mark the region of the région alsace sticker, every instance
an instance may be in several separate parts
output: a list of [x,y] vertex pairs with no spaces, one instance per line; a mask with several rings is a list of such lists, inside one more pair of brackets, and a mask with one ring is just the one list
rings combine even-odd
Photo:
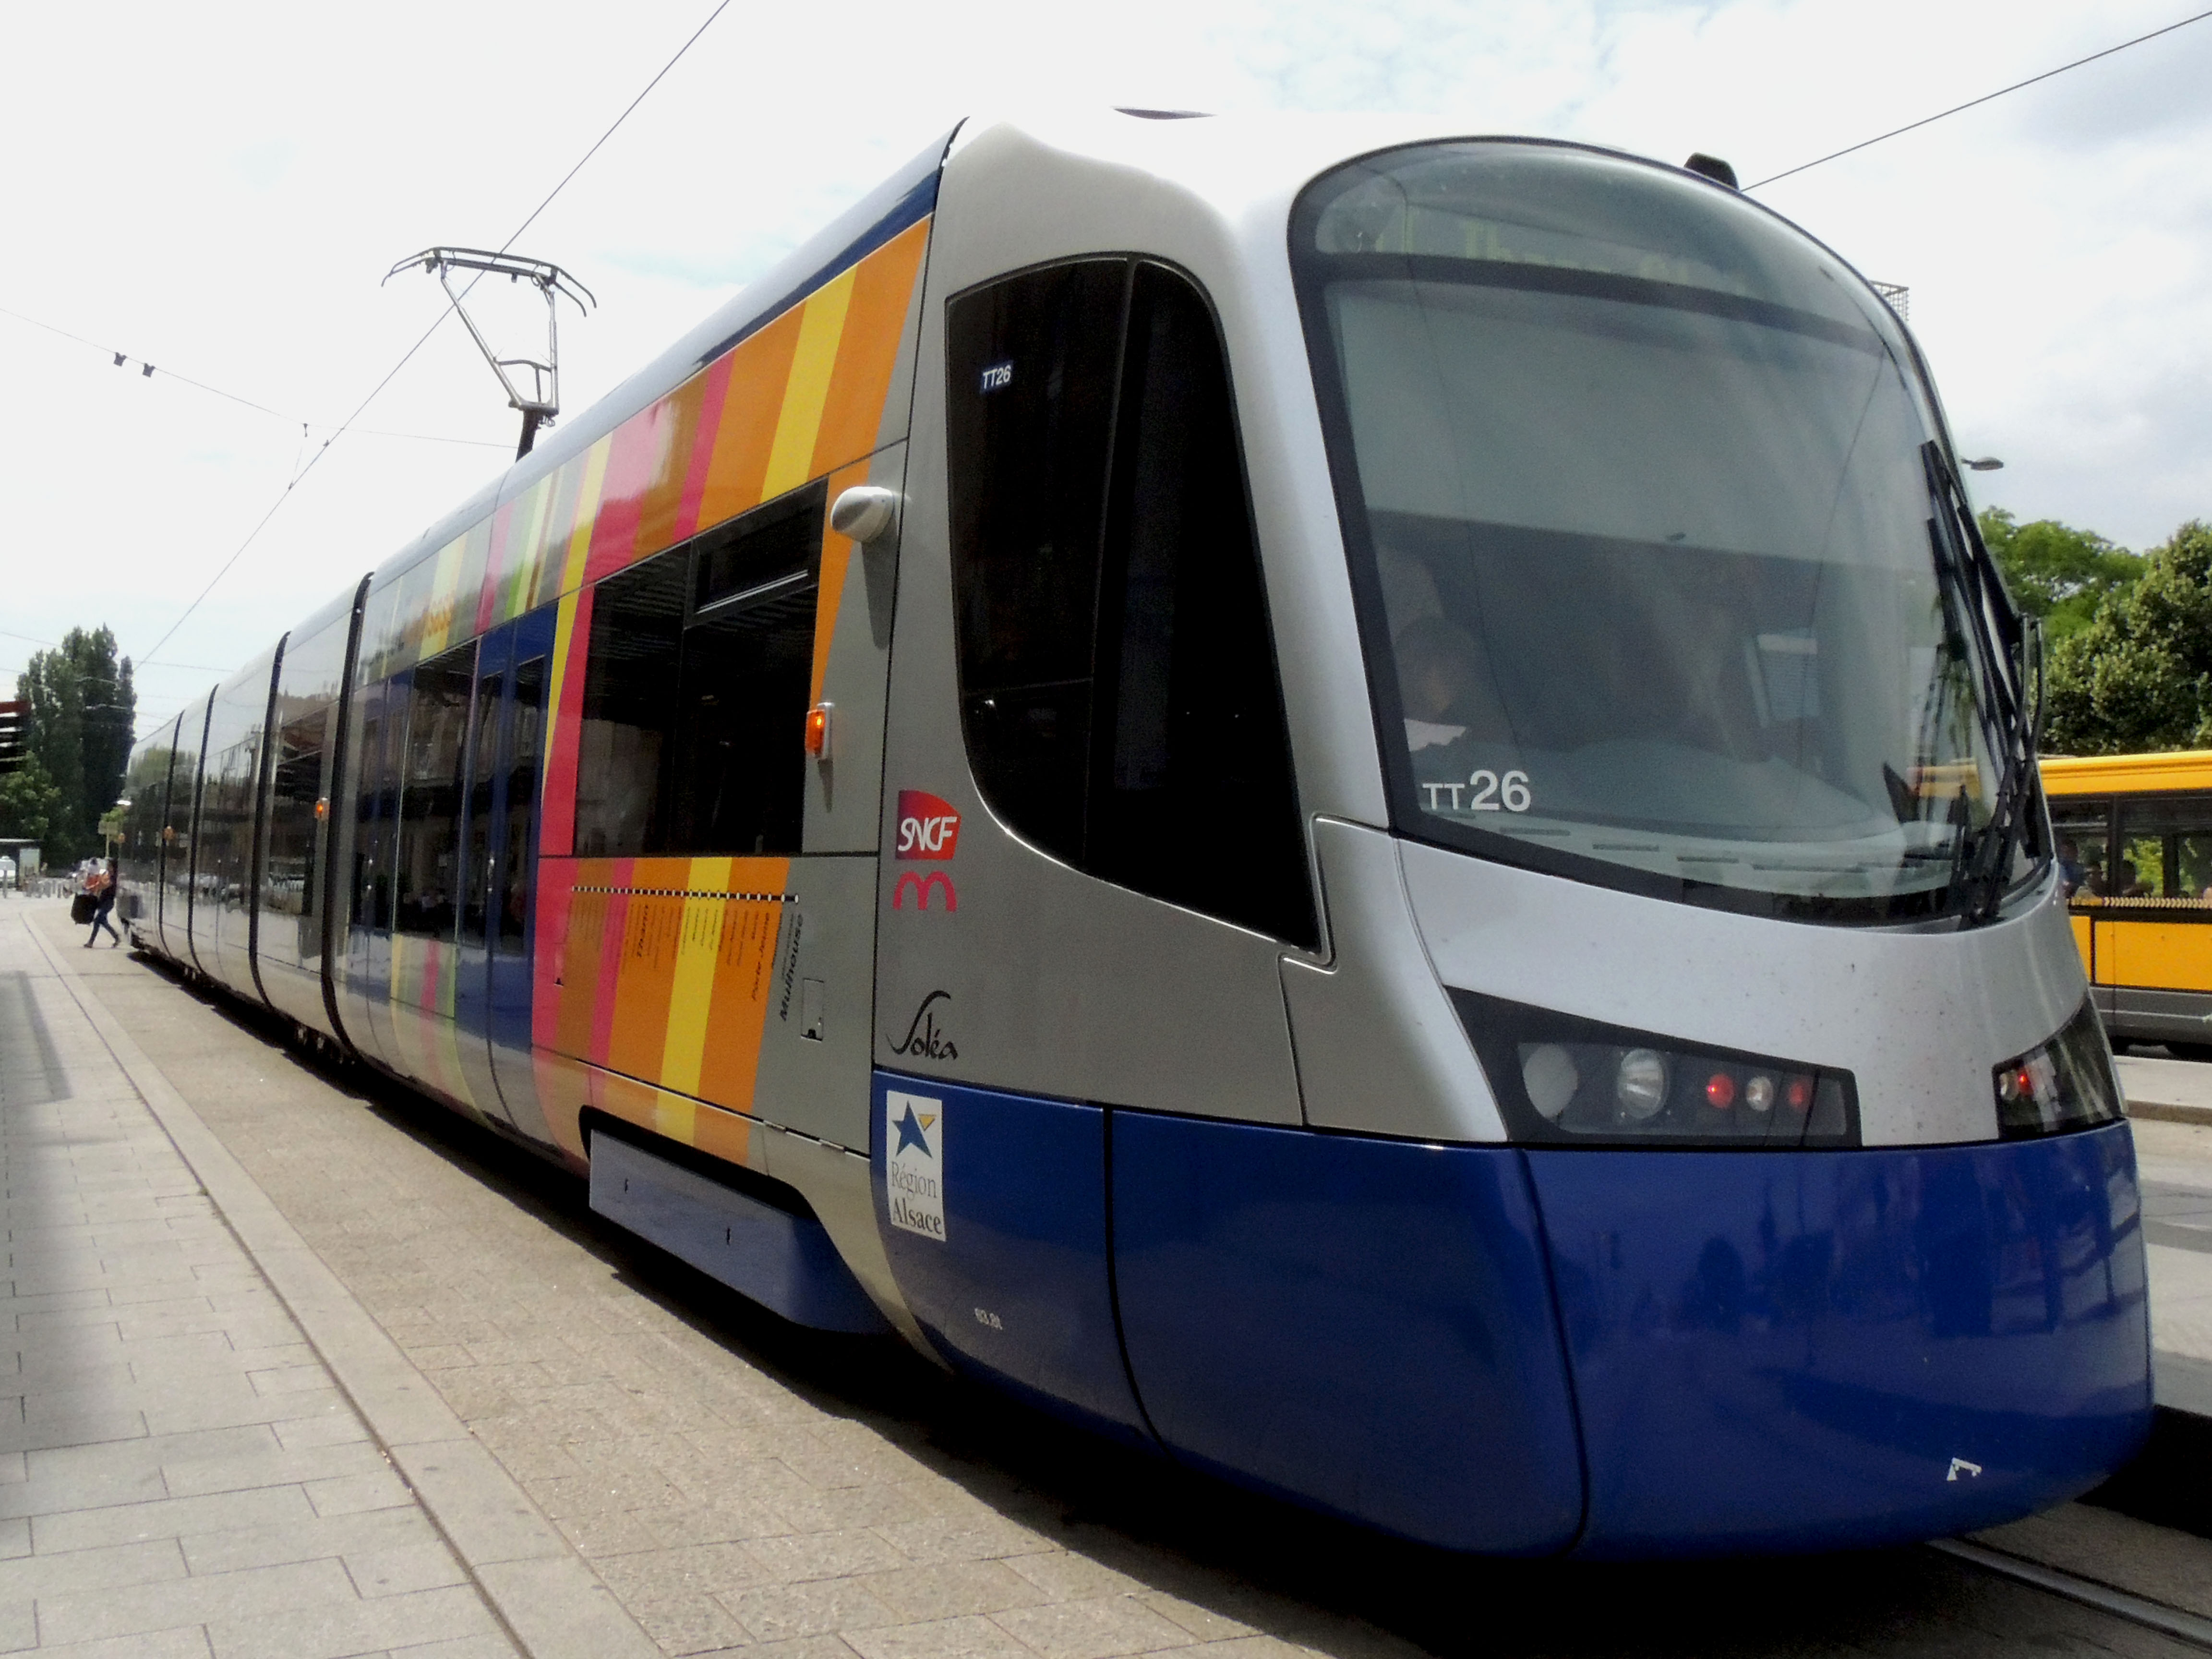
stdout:
[[944,1110],[942,1100],[888,1091],[885,1098],[886,1180],[889,1214],[892,1225],[941,1243],[947,1237],[944,1196]]

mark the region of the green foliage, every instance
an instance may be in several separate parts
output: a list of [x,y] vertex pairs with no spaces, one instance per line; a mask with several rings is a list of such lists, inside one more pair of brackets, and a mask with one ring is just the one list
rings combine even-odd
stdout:
[[118,799],[128,761],[136,714],[131,664],[117,655],[115,637],[105,626],[91,631],[72,628],[57,648],[35,653],[17,682],[17,696],[28,704],[26,746],[60,797],[52,816],[45,857],[48,864],[70,863],[101,851],[99,817]]
[[2087,755],[2212,747],[2212,526],[2193,520],[2145,556],[2138,580],[2106,592],[2088,624],[2056,644],[2051,657],[2045,752]]
[[2144,572],[2145,560],[2092,532],[2049,520],[2018,524],[2006,509],[1991,507],[1978,515],[1983,537],[2003,573],[2009,591],[2022,611],[2043,620],[2047,641],[2054,644],[2086,629],[2103,600],[2130,588]]
[[18,769],[0,777],[0,836],[38,841],[41,845],[41,862],[51,866],[58,861],[52,832],[62,806],[62,793],[34,753]]

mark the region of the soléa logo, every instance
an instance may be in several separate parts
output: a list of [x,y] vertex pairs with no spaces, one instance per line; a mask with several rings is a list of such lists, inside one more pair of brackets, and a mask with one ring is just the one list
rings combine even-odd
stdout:
[[903,860],[947,860],[955,855],[960,825],[960,814],[949,804],[930,793],[902,789],[898,794],[896,859]]
[[944,1188],[944,1109],[942,1100],[889,1091],[885,1097],[886,1182],[889,1214],[892,1225],[942,1243],[946,1237]]

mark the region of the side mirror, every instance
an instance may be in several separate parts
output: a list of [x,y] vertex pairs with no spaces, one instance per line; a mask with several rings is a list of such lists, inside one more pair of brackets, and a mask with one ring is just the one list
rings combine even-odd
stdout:
[[843,490],[830,508],[830,525],[836,532],[866,545],[880,538],[895,526],[901,499],[897,492],[878,486],[862,485]]

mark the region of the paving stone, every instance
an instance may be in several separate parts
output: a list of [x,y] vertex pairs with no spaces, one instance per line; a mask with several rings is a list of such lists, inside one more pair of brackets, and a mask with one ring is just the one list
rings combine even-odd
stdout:
[[315,1513],[298,1484],[252,1488],[204,1497],[179,1498],[78,1510],[40,1516],[29,1523],[39,1553],[45,1556],[137,1541],[260,1527],[293,1528],[313,1520]]
[[386,1472],[389,1468],[381,1453],[367,1438],[292,1449],[281,1444],[272,1425],[260,1425],[255,1431],[262,1443],[252,1449],[235,1449],[210,1455],[190,1455],[163,1460],[161,1472],[169,1492],[179,1497],[256,1486],[301,1483]]
[[209,1573],[399,1549],[441,1542],[434,1526],[418,1509],[408,1508],[372,1510],[326,1517],[313,1516],[277,1526],[258,1526],[186,1534],[179,1540],[189,1569],[195,1573]]
[[227,1616],[209,1620],[209,1638],[216,1659],[345,1659],[380,1647],[387,1650],[463,1635],[493,1637],[500,1628],[472,1588],[451,1588],[366,1600],[349,1595],[258,1617]]
[[803,1534],[753,1540],[745,1547],[778,1582],[796,1582],[811,1578],[839,1577],[890,1571],[909,1565],[908,1559],[884,1538],[864,1528],[838,1532]]
[[342,1559],[361,1596],[368,1598],[459,1585],[467,1582],[467,1575],[442,1541],[429,1537],[420,1541],[381,1549],[347,1553]]
[[386,1471],[342,1476],[306,1483],[305,1489],[318,1514],[327,1516],[410,1505],[413,1500],[403,1481],[393,1473]]
[[1002,1627],[984,1617],[970,1617],[841,1632],[842,1639],[865,1659],[1036,1659],[1034,1653]]
[[360,1603],[339,1563],[324,1560],[228,1573],[178,1577],[172,1580],[111,1588],[96,1592],[41,1595],[39,1599],[40,1637],[57,1641],[82,1641],[217,1621],[255,1621],[318,1603]]
[[1009,1609],[993,1615],[995,1622],[1045,1659],[1100,1659],[1191,1645],[1191,1633],[1129,1596],[1109,1596]]
[[765,1586],[722,1595],[717,1599],[751,1636],[766,1644],[842,1631],[906,1623],[905,1616],[863,1583],[845,1579]]
[[212,1659],[204,1626],[191,1626],[79,1643],[43,1644],[37,1650],[42,1659]]
[[1049,1599],[1048,1592],[996,1559],[937,1564],[871,1575],[860,1581],[877,1596],[908,1620],[929,1620],[973,1613],[989,1613],[1038,1604]]

